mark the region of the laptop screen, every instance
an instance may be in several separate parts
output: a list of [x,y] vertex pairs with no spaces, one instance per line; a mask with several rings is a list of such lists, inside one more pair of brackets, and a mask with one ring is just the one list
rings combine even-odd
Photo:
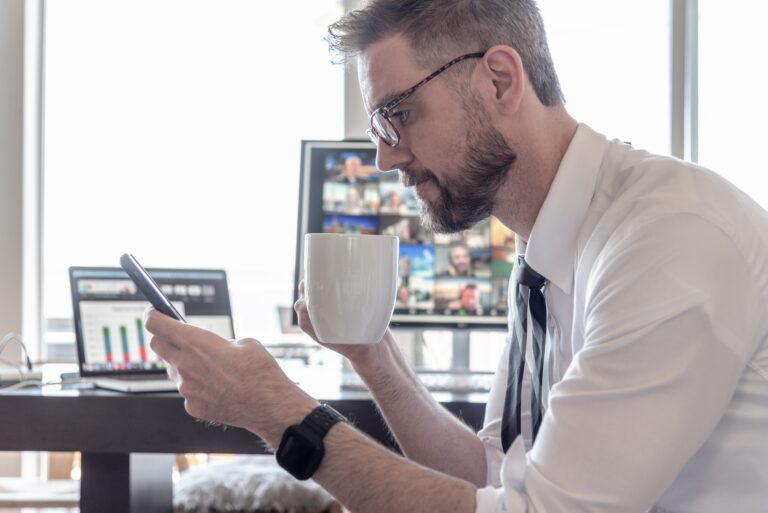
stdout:
[[[165,366],[149,346],[151,336],[143,326],[143,314],[149,303],[121,268],[99,268],[71,267],[69,271],[74,313],[74,322],[80,371],[83,376],[138,374],[164,372]],[[187,322],[210,330],[228,339],[234,338],[233,326],[226,274],[223,270],[185,269],[146,269],[179,312],[186,318]]]

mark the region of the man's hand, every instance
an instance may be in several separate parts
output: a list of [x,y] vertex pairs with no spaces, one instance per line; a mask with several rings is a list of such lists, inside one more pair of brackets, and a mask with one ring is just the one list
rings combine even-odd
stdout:
[[303,279],[299,285],[299,297],[294,306],[294,310],[296,311],[300,328],[308,335],[323,346],[336,352],[349,359],[354,365],[370,363],[376,362],[381,355],[385,345],[384,342],[388,339],[393,339],[391,332],[387,329],[384,336],[381,341],[375,344],[341,344],[323,343],[318,340],[308,312],[305,294],[305,285]]
[[245,428],[254,432],[271,444],[277,443],[285,427],[300,420],[316,405],[315,401],[301,390],[287,377],[274,359],[258,341],[251,339],[229,341],[209,331],[173,319],[149,308],[145,315],[145,326],[153,335],[149,346],[169,365],[169,374],[176,383],[180,393],[185,399],[185,408],[190,415],[207,420]]

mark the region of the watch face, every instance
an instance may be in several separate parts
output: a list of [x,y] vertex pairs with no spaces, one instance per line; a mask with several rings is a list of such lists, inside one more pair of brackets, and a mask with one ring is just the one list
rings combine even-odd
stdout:
[[323,458],[324,452],[322,441],[316,434],[300,425],[292,425],[285,431],[276,455],[278,463],[286,470],[299,479],[307,479],[314,473]]

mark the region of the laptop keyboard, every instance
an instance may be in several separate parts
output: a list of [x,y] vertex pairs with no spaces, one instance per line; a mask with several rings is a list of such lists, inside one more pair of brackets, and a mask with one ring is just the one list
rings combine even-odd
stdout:
[[161,381],[169,379],[166,374],[136,374],[134,375],[106,376],[105,377],[122,381]]

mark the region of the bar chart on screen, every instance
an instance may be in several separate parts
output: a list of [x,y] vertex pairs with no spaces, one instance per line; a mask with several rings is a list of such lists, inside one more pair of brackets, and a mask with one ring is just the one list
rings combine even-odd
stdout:
[[[144,311],[149,304],[144,301],[93,301],[80,303],[84,346],[87,362],[92,363],[102,363],[116,369],[130,369],[135,365],[139,368],[145,368],[145,363],[159,361],[158,357],[149,349],[149,341],[151,336],[146,330],[143,324]],[[184,315],[184,303],[173,301],[173,305]]]

